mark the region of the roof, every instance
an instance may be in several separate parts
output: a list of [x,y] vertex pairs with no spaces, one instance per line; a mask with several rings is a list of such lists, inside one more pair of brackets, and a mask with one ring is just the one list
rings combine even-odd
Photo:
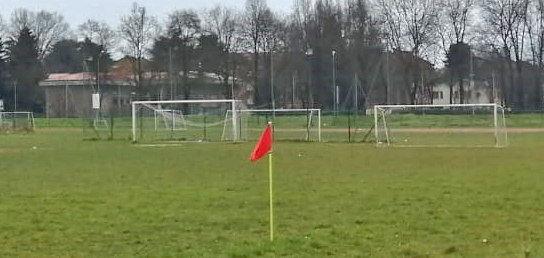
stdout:
[[[39,83],[39,86],[45,87],[52,86],[63,86],[67,85],[74,86],[84,86],[96,81],[96,76],[94,73],[86,72],[79,73],[53,73],[48,75],[47,78]],[[100,79],[101,82],[104,82],[104,84],[113,85],[130,86],[134,86],[130,81],[117,78],[110,76],[109,74],[105,75],[101,74]]]
[[94,75],[90,73],[53,73],[55,74],[51,74],[44,80],[45,82],[50,81],[72,81],[89,79],[92,76],[94,80]]

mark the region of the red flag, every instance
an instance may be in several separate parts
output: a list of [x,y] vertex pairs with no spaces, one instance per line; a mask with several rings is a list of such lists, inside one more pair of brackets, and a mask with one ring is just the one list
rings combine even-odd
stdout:
[[251,161],[254,162],[266,155],[271,149],[272,141],[271,128],[270,124],[268,124],[265,129],[259,140],[259,141],[255,147],[251,156]]

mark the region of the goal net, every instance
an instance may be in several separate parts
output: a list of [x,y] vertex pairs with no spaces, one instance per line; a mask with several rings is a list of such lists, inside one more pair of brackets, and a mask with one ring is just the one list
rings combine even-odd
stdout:
[[[273,121],[273,132],[274,140],[287,141],[321,141],[321,109],[316,109],[243,109],[234,111],[238,113],[237,120],[239,139],[244,141],[257,140],[260,136],[263,129],[269,121]],[[230,140],[233,134],[232,127],[225,126],[223,134],[223,140]],[[227,119],[232,119],[233,115],[233,111],[227,111]]]
[[155,130],[186,130],[187,128],[186,122],[182,110],[160,109],[155,110],[154,119],[155,117]]
[[[138,101],[132,102],[132,137],[133,141],[144,142],[169,141],[221,141],[224,136],[225,127],[231,128],[229,139],[232,141],[238,141],[238,135],[236,123],[238,120],[236,116],[237,112],[232,112],[236,107],[237,101],[233,100],[164,100],[162,101]],[[227,115],[227,112],[235,113],[234,117]]]
[[32,112],[0,112],[0,130],[21,130],[32,131],[35,129],[35,125],[34,116]]
[[458,147],[506,147],[508,143],[504,110],[502,106],[495,104],[453,104],[449,105],[374,105],[374,125],[376,142],[378,146],[401,146]]

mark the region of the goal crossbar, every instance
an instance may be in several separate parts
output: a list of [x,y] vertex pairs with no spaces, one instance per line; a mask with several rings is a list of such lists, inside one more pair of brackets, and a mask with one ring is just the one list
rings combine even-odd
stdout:
[[421,108],[430,107],[434,108],[445,107],[492,107],[496,106],[501,107],[500,105],[492,103],[486,103],[484,104],[425,104],[417,105],[419,104],[405,105],[375,105],[374,108],[404,108],[412,108],[423,107]]

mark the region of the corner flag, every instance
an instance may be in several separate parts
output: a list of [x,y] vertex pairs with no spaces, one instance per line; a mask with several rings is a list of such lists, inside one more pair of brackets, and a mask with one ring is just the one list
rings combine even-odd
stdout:
[[271,149],[272,142],[271,127],[268,123],[257,144],[254,149],[250,159],[253,163],[254,162],[258,160],[267,154]]
[[271,126],[272,122],[269,122],[266,127],[257,144],[254,149],[250,159],[253,163],[258,160],[264,156],[268,154],[269,158],[269,196],[270,218],[270,240],[273,241],[274,239],[274,232],[273,199],[273,164],[272,145],[272,141]]

